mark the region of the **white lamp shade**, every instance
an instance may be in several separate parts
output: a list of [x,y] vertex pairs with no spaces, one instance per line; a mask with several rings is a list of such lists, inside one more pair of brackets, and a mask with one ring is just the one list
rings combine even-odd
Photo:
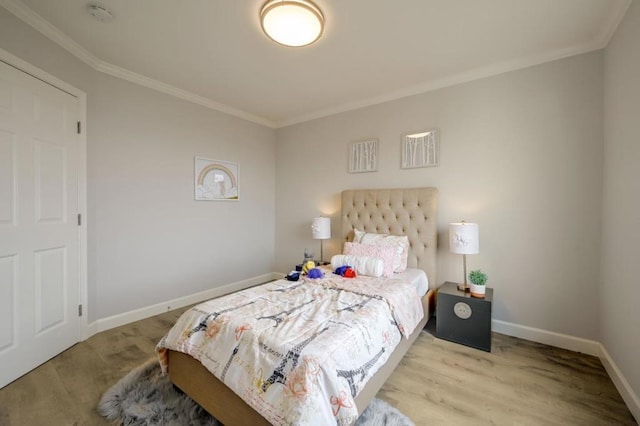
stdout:
[[475,254],[479,253],[479,229],[478,224],[474,223],[460,222],[462,223],[449,223],[449,234],[450,252],[460,254]]
[[322,240],[331,238],[331,219],[326,217],[317,217],[313,219],[311,227],[312,231],[313,239],[318,239]]

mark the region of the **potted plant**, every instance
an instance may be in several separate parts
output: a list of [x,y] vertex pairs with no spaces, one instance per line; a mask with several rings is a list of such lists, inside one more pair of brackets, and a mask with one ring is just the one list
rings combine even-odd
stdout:
[[470,292],[472,296],[480,298],[484,298],[485,294],[485,285],[488,277],[485,273],[480,270],[474,270],[469,273],[470,288]]

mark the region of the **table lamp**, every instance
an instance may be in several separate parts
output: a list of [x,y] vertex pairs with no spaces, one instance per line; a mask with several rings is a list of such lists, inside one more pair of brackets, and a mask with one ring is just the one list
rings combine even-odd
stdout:
[[449,223],[449,234],[450,252],[463,255],[464,283],[462,284],[458,284],[458,289],[462,291],[467,291],[469,288],[467,281],[467,275],[466,254],[479,254],[479,228],[477,223],[468,223],[463,221],[459,223]]
[[327,217],[317,217],[313,219],[311,227],[313,239],[320,239],[321,249],[320,262],[324,264],[323,249],[323,240],[330,239],[331,237],[331,219]]

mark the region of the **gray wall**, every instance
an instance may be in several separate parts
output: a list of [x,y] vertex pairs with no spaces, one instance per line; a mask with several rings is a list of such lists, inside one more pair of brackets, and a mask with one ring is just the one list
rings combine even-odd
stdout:
[[[219,113],[99,73],[95,84],[96,120],[91,125],[93,143],[89,152],[89,173],[92,214],[89,218],[95,218],[96,269],[98,318],[169,300],[218,286],[268,273],[273,270],[274,254],[275,192],[275,130]],[[239,163],[239,201],[194,201],[194,155]]]
[[[333,217],[333,238],[325,248],[325,258],[340,251],[339,238],[340,191],[351,188],[434,186],[440,189],[438,277],[429,277],[438,285],[447,280],[462,280],[462,257],[448,253],[447,223],[462,220],[478,222],[480,226],[480,254],[467,256],[469,269],[482,268],[489,276],[489,285],[496,289],[494,319],[590,339],[598,338],[598,288],[599,284],[603,114],[603,67],[602,50],[362,109],[283,128],[278,130],[277,165],[276,264],[279,271],[287,271],[302,258],[304,247],[319,249],[319,243],[311,239],[310,222],[315,215],[324,214]],[[440,167],[400,170],[400,137],[402,133],[438,126],[441,132],[441,163]],[[370,137],[379,138],[379,164],[377,173],[347,174],[347,147],[349,142]]]
[[600,298],[602,343],[623,373],[636,395],[640,395],[640,371],[638,359],[640,352],[640,310],[637,306],[639,283],[637,270],[640,251],[640,168],[638,164],[640,160],[640,5],[634,1],[605,52],[605,101],[604,186],[601,289]]
[[[271,272],[274,264],[275,189],[275,131],[271,129],[220,113],[96,72],[0,7],[0,47],[87,93],[88,243],[88,272],[89,320],[92,321]],[[240,202],[194,202],[194,155],[240,163]]]

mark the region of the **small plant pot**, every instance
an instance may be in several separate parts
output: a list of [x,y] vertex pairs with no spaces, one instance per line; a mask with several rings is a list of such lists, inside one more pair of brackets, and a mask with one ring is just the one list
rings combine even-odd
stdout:
[[485,296],[485,285],[480,285],[470,284],[469,283],[471,296],[478,298],[484,298]]

